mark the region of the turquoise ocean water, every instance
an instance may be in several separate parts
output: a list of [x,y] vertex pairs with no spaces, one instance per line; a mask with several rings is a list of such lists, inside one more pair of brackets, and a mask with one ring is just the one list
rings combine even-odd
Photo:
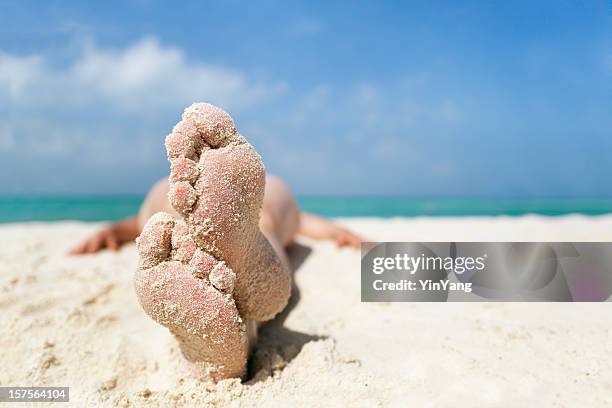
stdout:
[[[310,197],[299,197],[299,203],[304,210],[330,217],[399,217],[432,216],[518,215],[529,214],[537,214],[553,216],[576,213],[591,215],[612,213],[612,199],[458,199],[438,198],[434,199],[399,197]],[[80,197],[63,196],[59,197],[41,196],[39,197],[0,197],[0,222],[71,220],[92,221],[118,220],[136,213],[142,200],[140,196],[100,196]]]

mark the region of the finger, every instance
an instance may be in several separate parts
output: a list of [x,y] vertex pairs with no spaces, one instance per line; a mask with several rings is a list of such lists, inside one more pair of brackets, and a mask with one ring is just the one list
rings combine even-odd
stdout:
[[86,253],[93,253],[98,252],[102,245],[102,241],[101,238],[96,236],[97,237],[94,237],[88,241],[86,249]]
[[106,247],[110,250],[114,252],[118,250],[119,249],[119,245],[117,240],[116,239],[113,235],[109,235],[106,239],[105,244],[106,242]]
[[342,248],[347,245],[347,241],[346,237],[342,236],[340,236],[339,238],[338,236],[336,243],[338,248]]
[[350,243],[352,247],[358,248],[360,247],[362,242],[363,242],[362,238],[354,234],[351,234],[350,239]]
[[85,243],[81,244],[79,244],[79,245],[71,249],[68,253],[70,255],[80,255],[84,253],[85,253]]
[[367,240],[360,236],[349,232],[349,237],[350,245],[355,248],[358,249],[360,248],[362,243],[367,241]]

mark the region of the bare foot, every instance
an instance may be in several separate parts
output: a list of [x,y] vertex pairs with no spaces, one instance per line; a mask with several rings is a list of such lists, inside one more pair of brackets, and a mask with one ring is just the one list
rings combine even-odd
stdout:
[[237,131],[230,116],[220,109],[208,104],[194,104],[185,110],[183,117],[165,141],[171,167],[169,199],[172,205],[185,222],[175,220],[169,214],[158,213],[150,219],[137,242],[141,260],[136,277],[136,291],[142,307],[153,319],[167,327],[176,337],[186,358],[200,371],[215,379],[240,376],[244,371],[248,349],[245,322],[270,320],[286,306],[290,292],[290,275],[258,227],[259,215],[264,194],[265,173],[261,158]]

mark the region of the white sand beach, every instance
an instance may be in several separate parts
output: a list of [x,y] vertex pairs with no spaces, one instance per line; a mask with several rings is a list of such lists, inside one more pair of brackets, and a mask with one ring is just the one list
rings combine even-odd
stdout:
[[[250,369],[255,376],[248,381],[226,380],[216,385],[197,382],[184,375],[178,350],[167,330],[151,321],[140,309],[131,284],[138,257],[133,244],[118,252],[74,257],[64,255],[69,248],[101,225],[60,221],[56,223],[8,224],[0,226],[0,381],[1,386],[70,386],[70,406],[274,406],[492,407],[529,406],[565,407],[608,406],[612,392],[612,329],[609,324],[612,308],[609,303],[430,303],[360,303],[360,253],[349,249],[337,250],[331,243],[302,240],[291,251],[297,290],[287,311],[264,328]],[[342,223],[375,241],[612,241],[612,217],[567,216],[554,218],[528,216],[518,217],[379,219],[341,219]]]

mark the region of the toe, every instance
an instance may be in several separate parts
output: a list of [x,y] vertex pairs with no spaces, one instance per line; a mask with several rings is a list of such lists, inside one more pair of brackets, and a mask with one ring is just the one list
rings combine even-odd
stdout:
[[217,289],[222,292],[230,294],[232,293],[234,288],[234,284],[236,277],[235,273],[223,262],[219,262],[211,271],[209,275],[209,280],[212,285]]
[[196,243],[188,233],[186,225],[182,222],[177,221],[172,234],[172,242],[173,254],[172,258],[181,262],[188,263],[193,257],[197,249]]
[[169,198],[172,205],[175,210],[184,215],[190,212],[192,208],[196,201],[197,197],[196,191],[190,183],[183,181],[179,182],[170,184]]
[[136,241],[138,250],[140,257],[140,268],[148,268],[156,265],[165,260],[170,258],[172,230],[175,222],[174,218],[170,214],[160,212],[153,215],[146,223],[141,234]]
[[165,143],[168,156],[170,159],[182,157],[198,160],[199,153],[203,147],[203,143],[198,130],[193,124],[187,121],[180,121],[174,128],[171,134],[166,137]]
[[186,182],[193,183],[195,182],[199,174],[196,162],[188,158],[180,157],[181,158],[171,159],[171,167],[170,182],[172,183],[184,181]]
[[229,114],[218,107],[205,103],[196,103],[188,107],[183,114],[183,121],[190,123],[198,130],[201,137],[204,142],[214,148],[224,147],[230,144],[235,144],[245,141],[238,133],[233,120]]
[[214,269],[215,265],[219,262],[216,259],[204,251],[197,249],[194,255],[189,262],[189,266],[190,266],[193,272],[194,276],[205,279],[208,278],[209,272]]

